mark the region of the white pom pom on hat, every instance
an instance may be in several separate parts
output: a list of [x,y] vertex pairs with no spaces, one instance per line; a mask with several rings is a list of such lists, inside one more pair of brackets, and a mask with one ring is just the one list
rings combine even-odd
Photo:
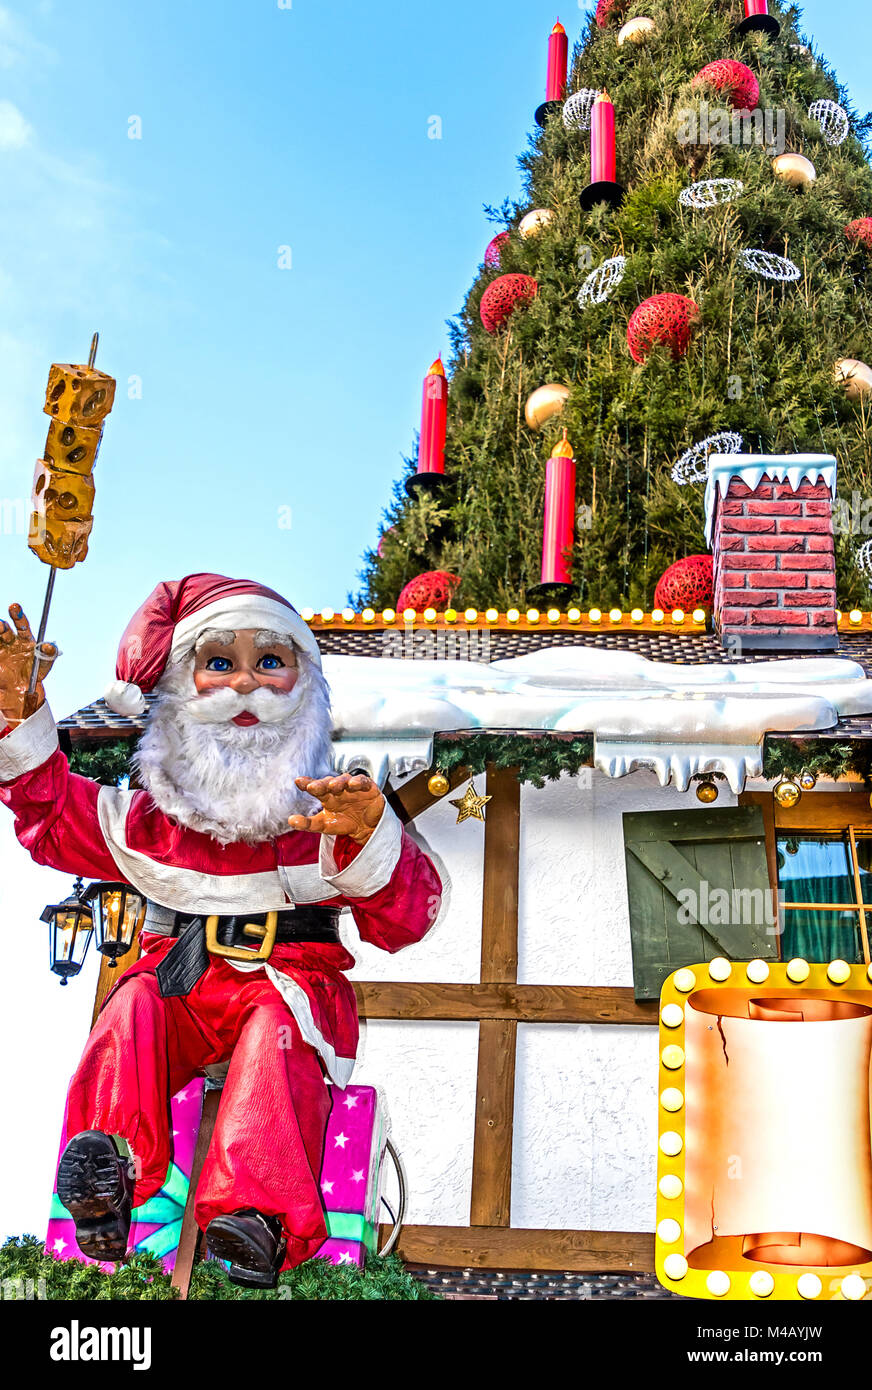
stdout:
[[104,699],[108,707],[116,714],[131,717],[144,713],[148,707],[142,691],[136,684],[116,679],[108,685],[104,693]]

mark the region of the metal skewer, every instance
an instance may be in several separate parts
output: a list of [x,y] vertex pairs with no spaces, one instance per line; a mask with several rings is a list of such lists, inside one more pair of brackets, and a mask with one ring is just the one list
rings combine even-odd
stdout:
[[[57,570],[53,565],[50,569],[36,641],[35,647],[33,667],[28,688],[28,694],[33,695],[37,686],[41,650],[45,637]],[[99,332],[94,332],[92,337],[87,367],[94,368],[99,339]]]

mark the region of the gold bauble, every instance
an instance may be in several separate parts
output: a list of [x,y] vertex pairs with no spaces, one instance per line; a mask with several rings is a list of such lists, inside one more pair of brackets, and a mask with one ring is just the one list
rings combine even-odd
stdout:
[[696,792],[697,799],[701,802],[709,804],[714,802],[718,797],[718,789],[716,784],[712,781],[702,781],[697,785]]
[[846,394],[850,400],[856,400],[868,392],[872,390],[872,367],[857,359],[846,358],[838,360],[835,365],[834,374],[836,382],[844,385]]
[[816,785],[817,779],[816,775],[808,770],[803,770],[798,780],[800,788],[805,791],[809,791],[814,789]]
[[799,787],[794,781],[784,778],[779,781],[774,788],[773,795],[778,805],[787,810],[797,805],[801,797],[801,791]]
[[552,221],[554,214],[550,209],[534,209],[523,217],[518,228],[520,235],[524,238],[528,238],[537,234]]
[[632,18],[624,24],[618,33],[617,40],[619,47],[628,42],[639,45],[647,42],[656,29],[655,21],[647,16]]
[[548,383],[535,390],[528,398],[525,408],[525,418],[530,429],[539,431],[550,418],[562,411],[570,394],[569,388],[559,383]]
[[776,157],[772,163],[773,171],[782,181],[795,188],[809,188],[815,181],[817,176],[815,168],[811,161],[801,154],[791,153],[784,153]]
[[445,795],[450,789],[450,784],[448,779],[444,774],[437,772],[430,777],[428,781],[428,791],[435,797],[440,797]]

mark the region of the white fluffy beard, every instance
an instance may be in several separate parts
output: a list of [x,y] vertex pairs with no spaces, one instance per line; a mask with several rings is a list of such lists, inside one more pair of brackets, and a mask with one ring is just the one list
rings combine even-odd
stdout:
[[[294,785],[296,776],[324,776],[333,771],[329,690],[323,674],[305,653],[298,652],[299,677],[292,691],[284,694],[263,687],[245,696],[225,688],[208,695],[197,695],[193,677],[193,655],[169,669],[156,687],[157,699],[133,762],[140,782],[163,813],[189,828],[206,833],[222,844],[236,842],[257,843],[288,831],[287,818],[294,813],[310,814],[321,805]],[[261,723],[246,727],[235,725],[231,720],[244,710],[255,714]]]

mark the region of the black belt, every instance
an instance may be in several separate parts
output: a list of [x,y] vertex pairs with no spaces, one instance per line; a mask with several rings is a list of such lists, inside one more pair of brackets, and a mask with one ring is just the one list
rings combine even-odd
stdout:
[[[272,928],[271,919],[275,918],[275,943],[339,943],[338,909],[304,906],[291,910],[265,914],[248,914],[212,917],[177,912],[168,934],[179,938],[157,967],[156,974],[161,995],[167,997],[186,996],[207,970],[210,960],[210,949],[207,945],[207,926],[211,947],[245,949],[245,957],[258,958],[258,950],[252,949],[257,938],[263,938]],[[269,951],[260,958],[268,959]],[[220,948],[215,954],[222,955]]]

